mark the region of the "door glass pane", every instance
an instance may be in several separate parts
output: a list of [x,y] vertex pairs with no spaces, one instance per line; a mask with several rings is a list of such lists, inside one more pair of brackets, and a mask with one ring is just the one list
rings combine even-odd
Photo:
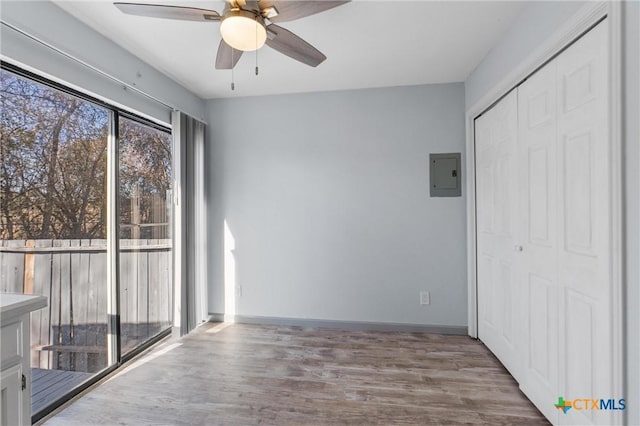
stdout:
[[119,138],[120,222],[120,309],[122,344],[123,354],[171,325],[172,253],[171,228],[171,179],[172,143],[171,134],[129,119],[121,118]]
[[36,413],[97,372],[107,367],[107,316],[106,161],[110,113],[107,109],[9,72],[2,69],[0,93],[0,292],[36,294],[47,297],[49,306],[33,313],[31,319],[32,413]]

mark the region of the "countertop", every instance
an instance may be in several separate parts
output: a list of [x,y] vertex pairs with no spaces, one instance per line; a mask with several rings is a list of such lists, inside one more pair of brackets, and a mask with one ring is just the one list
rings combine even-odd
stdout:
[[0,322],[4,322],[12,318],[18,317],[26,313],[41,309],[47,306],[47,298],[43,296],[6,293],[0,293]]

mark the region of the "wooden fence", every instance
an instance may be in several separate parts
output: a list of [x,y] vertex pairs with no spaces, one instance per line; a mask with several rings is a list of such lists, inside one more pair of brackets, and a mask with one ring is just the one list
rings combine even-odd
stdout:
[[[107,307],[108,288],[106,240],[0,240],[0,292],[36,294],[46,296],[49,302],[48,307],[32,313],[31,322],[32,367],[94,372],[106,367]],[[171,239],[155,239],[151,240],[121,240],[120,269],[120,309],[122,344],[123,352],[170,326],[171,317],[171,300],[172,266]]]

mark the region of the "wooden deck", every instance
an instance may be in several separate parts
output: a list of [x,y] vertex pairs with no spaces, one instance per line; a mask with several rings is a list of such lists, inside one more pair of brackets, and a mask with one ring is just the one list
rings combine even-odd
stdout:
[[89,373],[60,370],[50,370],[46,369],[32,368],[32,413],[36,413],[48,405],[91,377],[93,374]]

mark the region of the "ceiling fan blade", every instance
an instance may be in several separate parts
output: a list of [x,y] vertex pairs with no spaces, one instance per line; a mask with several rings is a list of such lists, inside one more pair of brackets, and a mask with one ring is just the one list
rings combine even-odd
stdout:
[[272,48],[296,60],[311,66],[315,67],[326,60],[326,56],[319,51],[307,42],[291,32],[277,25],[272,24],[267,27],[267,37],[266,44]]
[[148,4],[127,3],[115,2],[114,5],[122,12],[126,14],[149,17],[193,21],[220,21],[221,18],[218,12],[212,10],[196,8],[175,6]]
[[234,49],[230,46],[223,40],[221,40],[218,49],[216,60],[215,69],[232,69],[237,63],[244,51]]
[[319,13],[331,9],[349,2],[351,0],[341,1],[293,1],[261,0],[257,0],[261,11],[274,6],[278,11],[278,15],[268,19],[276,23],[290,21]]

